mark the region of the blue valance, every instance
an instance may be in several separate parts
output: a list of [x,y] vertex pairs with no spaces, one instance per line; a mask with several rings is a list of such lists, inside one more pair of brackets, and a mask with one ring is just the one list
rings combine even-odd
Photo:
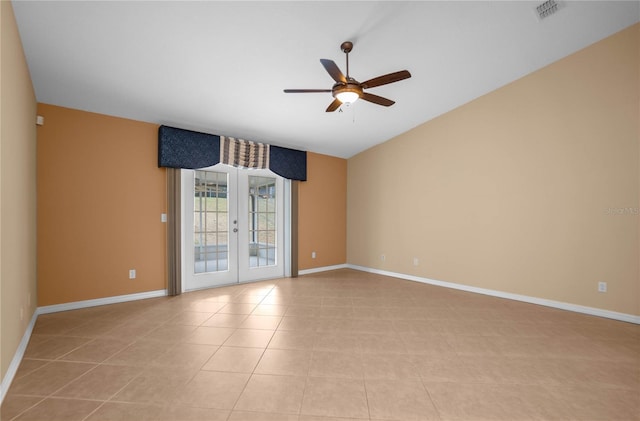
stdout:
[[[193,169],[208,167],[220,163],[220,136],[165,126],[160,126],[158,134],[158,167]],[[270,145],[269,150],[269,169],[275,173],[287,179],[306,181],[306,152],[297,150]]]

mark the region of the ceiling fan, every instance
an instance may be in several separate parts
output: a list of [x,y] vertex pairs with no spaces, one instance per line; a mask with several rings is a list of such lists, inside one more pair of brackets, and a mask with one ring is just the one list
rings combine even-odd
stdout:
[[349,76],[349,54],[352,50],[354,44],[350,41],[346,41],[341,44],[341,49],[346,55],[346,77],[340,70],[334,61],[326,59],[320,59],[321,63],[329,74],[336,82],[331,89],[285,89],[284,93],[331,93],[335,100],[327,107],[326,112],[332,112],[339,108],[341,104],[350,104],[360,99],[387,107],[393,105],[395,101],[363,91],[366,89],[396,82],[411,77],[410,71],[405,70],[399,71],[370,79],[364,82],[360,82]]

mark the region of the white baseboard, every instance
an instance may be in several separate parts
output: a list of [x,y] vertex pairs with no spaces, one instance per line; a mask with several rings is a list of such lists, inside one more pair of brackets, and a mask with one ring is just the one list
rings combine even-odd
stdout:
[[334,270],[340,269],[344,269],[350,267],[346,264],[341,264],[339,265],[328,266],[322,267],[309,269],[301,270],[297,273],[300,275],[304,275]]
[[636,324],[640,324],[640,316],[574,304],[551,300],[488,289],[425,278],[355,265],[348,264],[346,267],[356,270],[398,278],[459,290],[513,300],[580,313],[622,321]]
[[37,319],[38,315],[79,309],[98,306],[152,298],[162,297],[167,295],[167,289],[139,293],[109,297],[47,306],[39,307],[36,309],[11,362],[0,386],[0,404],[2,403],[20,365]]
[[0,387],[0,404],[2,403],[9,388],[16,374],[25,352],[38,316],[38,311],[36,309],[25,331],[12,360],[2,380]]
[[37,314],[45,314],[73,310],[98,306],[125,302],[165,296],[167,295],[167,289],[139,293],[94,299],[60,304],[38,307]]

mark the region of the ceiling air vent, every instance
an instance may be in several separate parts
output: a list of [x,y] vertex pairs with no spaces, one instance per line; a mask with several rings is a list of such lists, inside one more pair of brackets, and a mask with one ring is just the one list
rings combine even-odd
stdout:
[[558,2],[554,0],[548,0],[536,7],[536,11],[540,20],[544,19],[557,12],[559,7]]

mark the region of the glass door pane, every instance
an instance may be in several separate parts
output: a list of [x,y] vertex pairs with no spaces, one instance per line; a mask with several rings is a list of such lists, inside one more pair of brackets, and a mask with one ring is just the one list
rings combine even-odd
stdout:
[[229,243],[228,245],[229,230],[228,183],[228,174],[214,171],[195,171],[194,184],[194,213],[193,217],[194,261],[194,273],[204,273],[224,271],[228,270]]
[[273,177],[257,176],[248,176],[249,188],[248,203],[249,201],[248,223],[249,245],[249,267],[254,268],[268,266],[273,266],[277,264],[277,254],[276,235],[278,227],[276,223],[277,219],[277,206],[276,179]]

